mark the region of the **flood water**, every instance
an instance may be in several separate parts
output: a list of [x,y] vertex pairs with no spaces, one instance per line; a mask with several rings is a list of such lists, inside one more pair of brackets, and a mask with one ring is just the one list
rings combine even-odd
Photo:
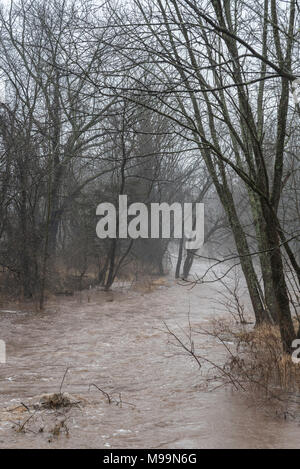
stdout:
[[[191,289],[178,285],[170,277],[168,286],[160,286],[149,294],[116,287],[112,294],[94,290],[50,301],[45,312],[37,313],[8,305],[0,315],[0,338],[7,343],[7,364],[0,364],[0,448],[7,448],[223,448],[300,448],[300,429],[297,421],[289,422],[266,413],[264,409],[248,402],[247,398],[228,389],[221,388],[210,392],[202,389],[203,377],[195,362],[174,347],[165,331],[164,322],[174,331],[187,327],[188,310],[192,326],[207,326],[212,317],[222,314],[214,304],[219,288],[215,283],[199,285]],[[41,394],[58,392],[62,378],[68,366],[62,390],[82,399],[82,403],[67,412],[69,435],[63,434],[49,440],[48,431],[17,433],[11,423],[27,418],[26,410],[19,416],[12,410],[22,402],[28,404]],[[200,336],[196,347],[203,354],[219,362],[223,359],[223,351],[213,338]],[[122,406],[107,402],[106,398],[95,386],[89,387],[93,383],[119,401],[121,393]],[[54,411],[45,411],[39,418],[46,425]],[[199,263],[196,269],[202,270]]]

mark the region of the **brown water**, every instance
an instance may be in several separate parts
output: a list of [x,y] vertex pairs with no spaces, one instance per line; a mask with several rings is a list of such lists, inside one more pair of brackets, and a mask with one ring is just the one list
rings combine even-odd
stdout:
[[[213,300],[218,296],[216,284],[201,285],[189,290],[170,281],[170,287],[161,287],[148,294],[125,290],[107,294],[96,290],[72,297],[50,302],[46,312],[0,312],[1,337],[7,343],[7,363],[0,365],[0,378],[1,382],[0,409],[17,407],[20,402],[31,403],[30,398],[45,393],[57,392],[66,367],[70,366],[62,390],[87,400],[80,408],[72,408],[68,413],[69,438],[63,434],[49,442],[49,433],[17,433],[9,420],[19,420],[13,412],[0,412],[0,447],[121,448],[300,448],[299,427],[297,422],[289,422],[266,415],[265,410],[247,402],[245,397],[222,388],[211,392],[201,390],[202,376],[195,363],[175,349],[164,330],[163,322],[176,331],[187,326],[187,313],[190,309],[191,324],[205,326],[217,314]],[[200,336],[197,348],[212,359],[222,362],[223,352],[214,339]],[[117,399],[120,392],[123,402],[122,407],[108,403],[104,396],[94,387],[89,390],[89,383],[94,383]],[[42,418],[47,421],[53,412],[47,410]],[[27,417],[26,412],[20,416],[21,421]]]

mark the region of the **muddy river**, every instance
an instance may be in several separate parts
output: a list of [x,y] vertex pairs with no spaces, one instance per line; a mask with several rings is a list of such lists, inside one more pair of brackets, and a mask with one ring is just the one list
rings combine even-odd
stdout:
[[[300,448],[300,429],[297,421],[285,421],[248,402],[247,398],[228,389],[205,390],[202,385],[203,377],[195,362],[175,348],[165,330],[164,321],[172,330],[179,331],[187,326],[188,310],[193,327],[206,326],[212,318],[223,314],[214,302],[218,294],[219,286],[215,283],[199,285],[191,289],[178,285],[170,277],[164,284],[158,285],[150,293],[116,286],[112,293],[105,293],[95,289],[71,296],[50,300],[44,313],[33,312],[23,305],[6,305],[0,314],[0,338],[6,342],[7,364],[0,364],[0,448],[227,448]],[[62,379],[68,367],[61,389],[79,403],[61,411],[35,408],[33,402],[40,402],[40,395],[59,392]],[[222,361],[223,350],[212,337],[201,336],[197,348],[212,359]],[[67,431],[63,427],[57,436],[50,431],[58,418],[64,419]],[[17,431],[25,420],[32,416],[22,432]],[[199,263],[195,268],[198,273],[206,267]],[[100,389],[108,394],[113,402],[109,403],[108,398]]]

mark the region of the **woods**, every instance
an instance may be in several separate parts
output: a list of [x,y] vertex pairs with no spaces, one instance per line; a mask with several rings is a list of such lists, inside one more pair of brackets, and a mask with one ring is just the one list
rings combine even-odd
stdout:
[[[134,261],[136,270],[163,273],[170,240],[97,239],[95,207],[102,202],[116,203],[120,195],[127,194],[130,202],[204,202],[206,206],[206,242],[211,247],[208,257],[229,259],[236,256],[242,268],[256,321],[279,325],[284,351],[290,352],[292,342],[300,333],[292,318],[299,309],[299,106],[292,93],[299,71],[299,7],[296,1],[283,3],[272,0],[244,2],[175,0],[166,3],[160,0],[124,3],[107,2],[103,5],[82,1],[52,0],[48,2],[20,0],[1,7],[0,60],[2,97],[0,123],[1,145],[1,239],[0,262],[15,290],[26,298],[37,298],[42,309],[47,291],[53,289],[59,268],[74,268],[81,280],[91,267],[97,272],[93,281],[109,289],[117,277],[125,273]],[[175,276],[187,279],[193,259],[204,254],[197,251],[184,252],[182,242],[175,248],[180,252]]]
[[[300,4],[298,0],[31,0],[0,0],[0,397],[0,447],[102,448],[111,452],[107,463],[118,462],[113,451],[122,448],[190,448],[299,447],[300,399],[300,123]],[[144,459],[128,456],[133,465]]]

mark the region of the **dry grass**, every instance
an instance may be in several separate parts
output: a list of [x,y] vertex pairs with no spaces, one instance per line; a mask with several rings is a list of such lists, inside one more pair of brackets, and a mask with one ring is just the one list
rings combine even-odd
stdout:
[[[73,296],[77,291],[87,290],[92,286],[99,286],[97,266],[92,264],[88,267],[84,273],[80,273],[75,267],[71,267],[62,259],[57,259],[48,270],[45,293],[45,298],[48,300],[58,295],[67,296]],[[141,293],[149,293],[162,286],[166,286],[166,281],[162,276],[158,276],[153,266],[143,264],[135,259],[127,262],[121,267],[115,280],[116,283],[120,285],[125,284],[130,286],[135,290]],[[23,292],[20,279],[7,270],[0,272],[1,287],[0,288],[0,308],[5,306],[9,302],[24,301]],[[31,303],[31,307],[35,309],[39,309],[39,291],[37,290],[32,299],[26,301]],[[116,257],[116,263],[120,260]]]
[[52,393],[36,396],[26,403],[22,403],[18,406],[13,408],[9,408],[0,414],[0,420],[10,421],[13,425],[12,428],[18,433],[26,434],[28,433],[37,435],[43,433],[49,442],[53,441],[53,438],[63,434],[69,437],[69,428],[67,424],[68,419],[74,414],[69,412],[73,409],[78,409],[81,413],[82,407],[88,402],[82,396],[72,395],[68,393],[57,392],[59,393]]
[[233,340],[234,345],[229,351],[229,357],[224,368],[230,373],[237,383],[245,389],[261,397],[270,398],[275,397],[279,399],[285,394],[293,395],[300,393],[300,365],[293,362],[291,356],[284,354],[283,351],[278,327],[269,325],[262,325],[251,330],[244,328],[232,328],[228,325],[219,323],[214,325],[214,333],[218,338],[229,337]]
[[81,400],[76,400],[72,399],[70,395],[69,395],[65,393],[58,392],[60,393],[47,394],[43,395],[38,406],[39,409],[55,409],[66,408],[74,406],[76,406],[81,403]]
[[[193,327],[189,321],[188,331],[182,329],[179,335],[166,326],[166,332],[170,338],[169,342],[194,359],[201,370],[202,381],[199,388],[212,391],[222,387],[230,386],[233,390],[242,392],[247,398],[247,402],[256,406],[261,405],[269,409],[278,416],[300,418],[300,364],[294,363],[291,356],[284,354],[282,347],[279,329],[274,326],[262,325],[253,329],[248,325],[239,325],[234,321],[219,320],[211,322],[211,327],[205,329],[201,326]],[[209,349],[202,343],[205,336],[210,345]],[[211,347],[215,350],[212,356],[209,352]],[[220,347],[216,349],[216,340]]]
[[134,285],[134,290],[144,294],[149,293],[151,293],[159,288],[168,286],[168,282],[166,278],[162,277],[154,277],[146,275],[145,275],[139,279]]

